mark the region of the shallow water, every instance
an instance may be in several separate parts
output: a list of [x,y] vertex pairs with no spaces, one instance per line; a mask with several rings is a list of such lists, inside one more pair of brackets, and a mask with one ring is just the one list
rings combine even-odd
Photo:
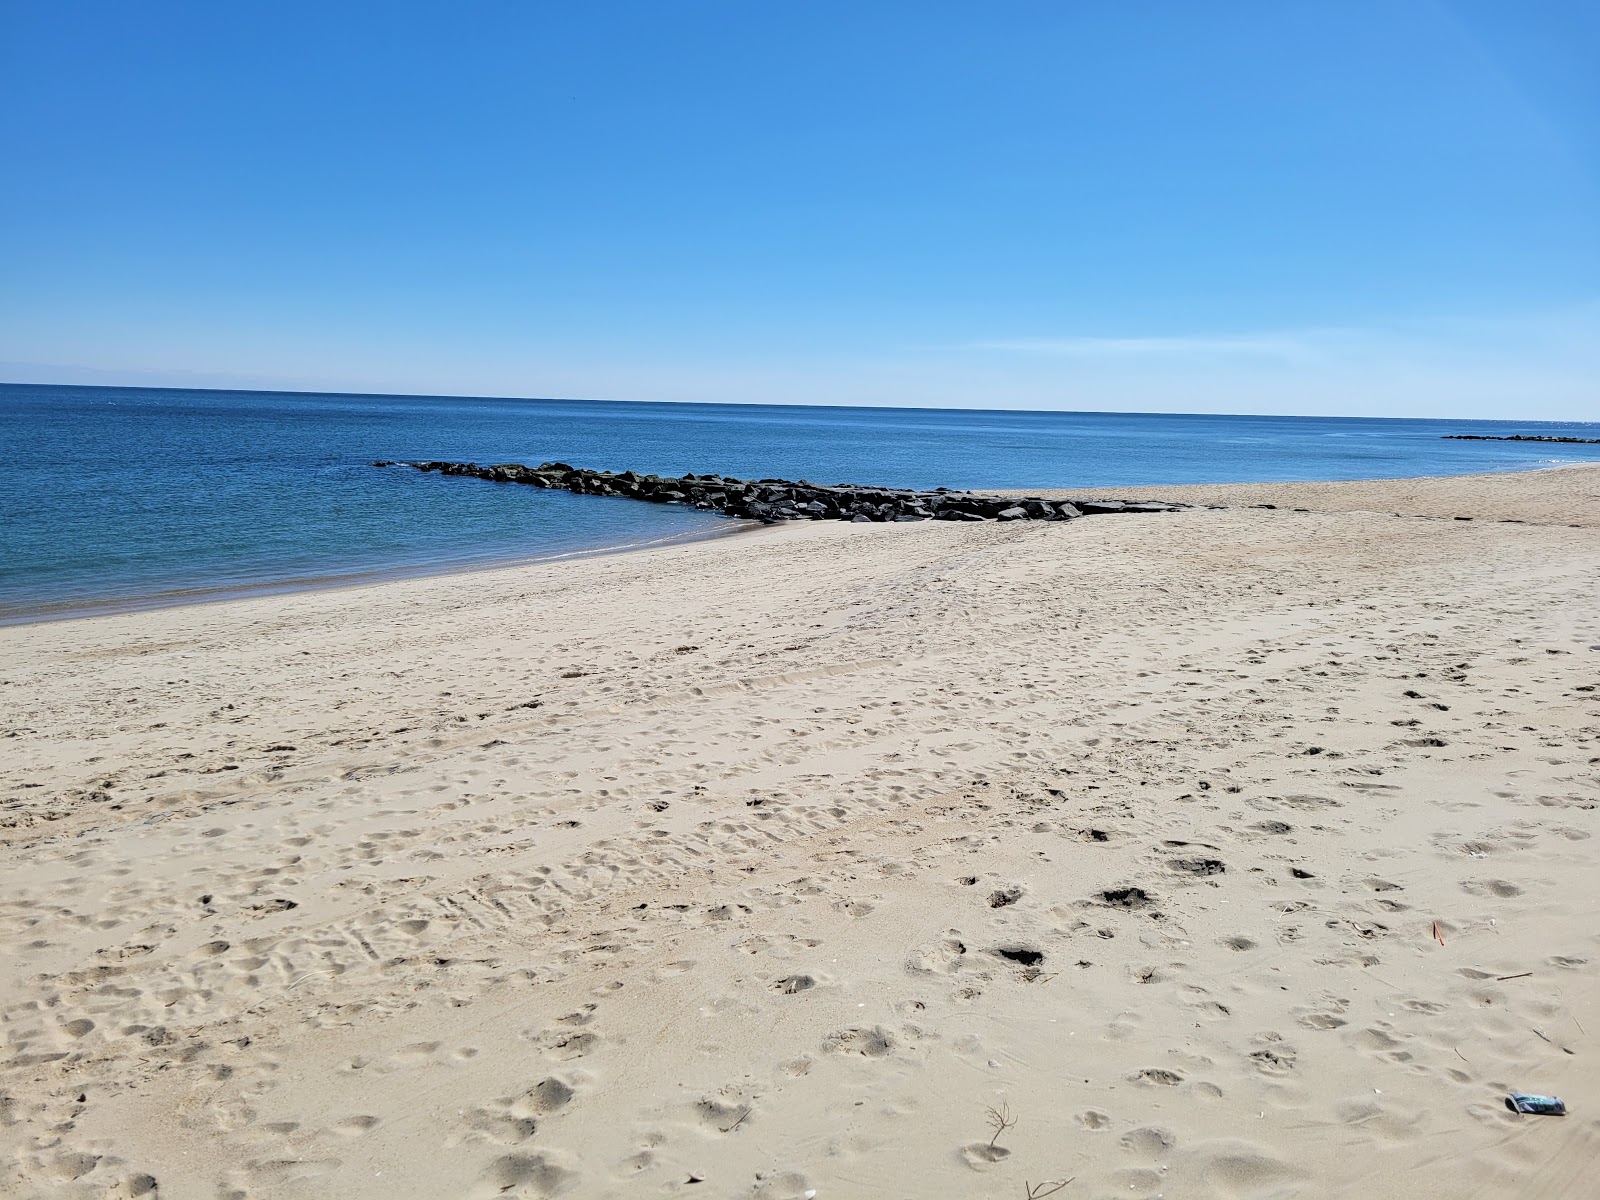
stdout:
[[1600,446],[1444,441],[1443,432],[1600,435],[1596,424],[702,405],[0,385],[0,430],[9,463],[0,478],[0,620],[76,612],[105,603],[155,602],[563,556],[696,536],[727,529],[726,519],[685,509],[373,468],[370,460],[427,458],[486,462],[563,460],[581,466],[678,474],[688,471],[924,487],[1024,488],[1414,476],[1525,468],[1569,461],[1600,461]]

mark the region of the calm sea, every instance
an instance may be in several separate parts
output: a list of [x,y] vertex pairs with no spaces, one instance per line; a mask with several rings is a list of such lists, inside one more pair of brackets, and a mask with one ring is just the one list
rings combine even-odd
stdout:
[[727,520],[688,510],[370,467],[373,458],[538,462],[555,458],[587,467],[931,487],[1016,488],[1413,476],[1527,468],[1561,462],[1600,460],[1600,447],[1444,441],[1443,432],[1532,432],[1600,436],[1598,424],[708,405],[0,385],[0,621],[403,574],[423,573],[653,544],[727,529]]

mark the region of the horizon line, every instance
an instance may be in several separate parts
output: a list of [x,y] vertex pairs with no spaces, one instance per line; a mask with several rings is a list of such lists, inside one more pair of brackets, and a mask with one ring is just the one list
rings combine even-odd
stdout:
[[686,407],[698,406],[845,410],[849,411],[886,409],[896,411],[1118,416],[1161,416],[1174,417],[1362,421],[1414,421],[1440,423],[1522,424],[1572,426],[1596,426],[1600,421],[1566,420],[1546,418],[1487,417],[1424,417],[1298,413],[1167,412],[1151,410],[934,406],[895,404],[828,404],[824,403],[710,400],[649,400],[603,397],[488,395],[483,394],[375,391],[371,392],[294,388],[202,387],[178,385],[124,384],[93,384],[0,380],[0,387],[32,387],[37,388],[294,396],[321,396],[361,399],[407,399],[472,400],[517,403],[579,403]]

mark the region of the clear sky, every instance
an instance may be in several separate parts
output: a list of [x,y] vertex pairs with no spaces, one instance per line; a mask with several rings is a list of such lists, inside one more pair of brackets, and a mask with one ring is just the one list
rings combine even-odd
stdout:
[[1592,0],[601,0],[193,0],[0,0],[0,379],[674,400],[1600,419],[1600,6]]

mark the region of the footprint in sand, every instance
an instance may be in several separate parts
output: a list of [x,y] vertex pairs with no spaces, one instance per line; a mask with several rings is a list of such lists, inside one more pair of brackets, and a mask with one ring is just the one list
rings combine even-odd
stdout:
[[706,1133],[728,1135],[747,1128],[754,1111],[751,1104],[740,1101],[728,1103],[706,1096],[691,1106],[696,1122]]
[[950,975],[960,969],[967,954],[967,945],[957,930],[949,930],[943,938],[914,952],[907,965],[908,970],[915,972],[925,972]]
[[546,1154],[507,1155],[495,1160],[481,1179],[478,1188],[471,1194],[475,1197],[510,1197],[514,1200],[539,1200],[556,1195],[577,1180],[574,1172],[559,1165]]
[[1144,1068],[1127,1077],[1129,1082],[1144,1086],[1175,1086],[1183,1082],[1184,1076],[1177,1072],[1161,1068]]
[[504,1145],[516,1145],[531,1138],[536,1130],[536,1122],[530,1118],[517,1117],[505,1112],[488,1109],[479,1109],[468,1113],[465,1122],[471,1138],[485,1140]]
[[990,893],[987,902],[989,907],[997,909],[1012,905],[1022,898],[1023,892],[1021,888],[1013,885],[1001,888]]
[[1257,1071],[1269,1075],[1283,1075],[1291,1073],[1296,1068],[1298,1056],[1295,1048],[1284,1041],[1281,1035],[1274,1032],[1267,1032],[1253,1039],[1259,1048],[1248,1053],[1248,1059]]
[[380,1124],[380,1118],[368,1115],[356,1115],[336,1121],[330,1128],[333,1133],[346,1138],[357,1138],[365,1135]]
[[858,1055],[871,1058],[885,1057],[893,1051],[898,1042],[892,1033],[881,1026],[874,1026],[869,1028],[857,1027],[835,1032],[825,1039],[823,1048],[830,1053],[845,1055]]
[[1045,960],[1044,952],[1033,946],[1023,944],[999,946],[991,951],[994,955],[1025,968],[1041,967]]
[[1129,885],[1105,889],[1100,892],[1098,898],[1099,902],[1109,907],[1133,910],[1147,909],[1155,903],[1154,898],[1141,887]]
[[1207,1190],[1216,1195],[1241,1198],[1293,1195],[1306,1176],[1304,1171],[1276,1157],[1264,1148],[1242,1140],[1229,1139],[1191,1148],[1184,1157],[1194,1156],[1197,1162],[1197,1176]]
[[531,1118],[555,1113],[570,1103],[576,1096],[575,1088],[561,1079],[548,1076],[508,1105],[508,1111],[518,1117]]
[[1502,898],[1511,898],[1522,894],[1523,888],[1506,880],[1496,879],[1487,880],[1466,880],[1461,883],[1462,890],[1472,895],[1490,895]]
[[1123,1135],[1119,1140],[1119,1144],[1129,1151],[1141,1157],[1154,1160],[1166,1157],[1177,1145],[1177,1135],[1170,1130],[1158,1127],[1148,1126],[1134,1129]]
[[1168,865],[1173,871],[1199,877],[1205,877],[1224,873],[1226,869],[1225,864],[1220,859],[1205,857],[1170,859]]
[[958,1153],[961,1160],[974,1169],[980,1170],[1009,1158],[1012,1151],[1002,1146],[979,1142],[963,1146]]
[[1316,1007],[1304,1007],[1291,1009],[1291,1014],[1299,1024],[1306,1028],[1323,1031],[1336,1029],[1349,1023],[1343,1014],[1347,1012],[1349,1005],[1349,1000],[1341,998],[1322,998]]
[[530,1039],[551,1057],[560,1061],[569,1061],[584,1057],[595,1050],[602,1040],[600,1033],[557,1025],[540,1032],[531,1035]]

